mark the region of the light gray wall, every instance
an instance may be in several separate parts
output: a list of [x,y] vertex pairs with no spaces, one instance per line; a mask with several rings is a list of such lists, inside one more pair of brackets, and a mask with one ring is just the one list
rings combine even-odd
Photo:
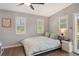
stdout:
[[[74,18],[72,13],[76,13],[79,12],[79,4],[77,3],[75,4],[73,4],[68,7],[64,9],[49,17],[50,18],[35,15],[28,14],[16,12],[7,11],[3,10],[0,10],[0,24],[2,23],[1,20],[2,17],[10,17],[12,22],[12,27],[10,28],[4,28],[0,25],[0,42],[4,43],[3,44],[3,45],[7,45],[11,44],[16,43],[19,41],[28,37],[39,35],[39,34],[36,33],[36,20],[40,18],[45,20],[45,31],[49,31],[51,33],[55,34],[59,34],[59,23],[58,19],[59,21],[59,16],[69,15],[68,16],[68,20],[69,18],[68,22],[69,20],[68,25],[69,29],[72,27],[71,31],[68,33],[68,37],[71,39],[72,39],[73,31],[73,24],[74,24],[73,20]],[[26,22],[27,30],[26,34],[20,35],[16,35],[15,30],[15,16],[21,16],[26,17],[27,21]]]
[[[0,41],[4,46],[7,45],[16,43],[23,39],[27,38],[28,37],[39,35],[41,34],[37,34],[36,31],[36,20],[39,19],[44,19],[45,21],[45,25],[44,23],[45,27],[45,31],[48,31],[48,27],[47,29],[48,25],[48,18],[40,16],[27,14],[24,13],[14,12],[4,10],[0,10]],[[16,35],[15,28],[15,17],[17,16],[22,16],[26,18],[26,26],[27,30],[26,34],[20,35]],[[10,17],[11,19],[12,24],[11,22],[12,25],[11,28],[3,28],[1,24],[2,22],[1,23],[3,16],[5,18],[6,17]]]
[[[72,41],[73,37],[73,27],[74,21],[73,23],[74,18],[73,13],[79,13],[79,3],[75,3],[66,8],[60,11],[53,15],[49,17],[49,32],[55,34],[59,34],[59,16],[63,16],[67,15],[68,17],[68,27],[69,29],[68,38],[70,38]],[[72,29],[71,30],[71,28],[72,28]]]

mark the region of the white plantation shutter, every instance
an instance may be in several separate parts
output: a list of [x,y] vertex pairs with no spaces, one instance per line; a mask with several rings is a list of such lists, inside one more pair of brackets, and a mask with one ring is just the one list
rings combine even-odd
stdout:
[[16,34],[25,34],[26,32],[26,18],[22,17],[19,17],[19,16],[15,18],[15,24],[16,30]]
[[37,33],[44,33],[44,20],[42,19],[37,19]]

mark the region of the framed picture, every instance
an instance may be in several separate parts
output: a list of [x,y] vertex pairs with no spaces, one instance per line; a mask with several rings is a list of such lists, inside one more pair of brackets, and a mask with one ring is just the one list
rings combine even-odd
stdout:
[[11,18],[2,18],[2,27],[8,28],[11,27]]

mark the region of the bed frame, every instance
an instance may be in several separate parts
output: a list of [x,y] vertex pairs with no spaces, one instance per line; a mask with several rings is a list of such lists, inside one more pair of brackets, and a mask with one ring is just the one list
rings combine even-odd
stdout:
[[[35,56],[46,52],[51,51],[56,49],[61,48],[61,46],[57,46],[57,47],[45,50],[33,53],[31,56]],[[26,56],[28,56],[27,54]]]

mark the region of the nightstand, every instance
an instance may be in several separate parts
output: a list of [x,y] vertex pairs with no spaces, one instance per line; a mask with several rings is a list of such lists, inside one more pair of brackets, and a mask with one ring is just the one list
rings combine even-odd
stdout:
[[71,41],[68,41],[62,40],[62,50],[63,50],[67,52],[71,53],[73,49],[73,46]]

